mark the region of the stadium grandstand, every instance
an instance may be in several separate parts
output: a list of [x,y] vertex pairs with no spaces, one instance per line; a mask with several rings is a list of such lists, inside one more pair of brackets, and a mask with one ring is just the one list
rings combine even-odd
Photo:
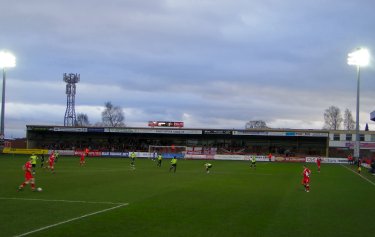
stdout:
[[45,149],[68,150],[83,149],[88,147],[92,150],[115,152],[124,152],[129,151],[148,152],[150,146],[172,146],[187,147],[191,149],[199,148],[202,154],[236,154],[240,155],[249,154],[265,155],[270,153],[285,156],[328,156],[329,132],[324,130],[293,130],[271,129],[254,130],[222,129],[199,129],[177,128],[151,128],[129,127],[120,128],[98,127],[74,127],[52,126],[43,126],[27,125],[27,148],[32,149]]
[[[188,149],[195,149],[194,153],[198,154],[200,149],[202,154],[235,154],[242,155],[251,154],[266,155],[270,153],[282,156],[313,156],[340,157],[344,158],[353,153],[355,138],[355,131],[335,130],[315,130],[307,129],[303,130],[289,129],[250,129],[246,130],[234,129],[202,129],[158,127],[125,127],[121,128],[101,127],[75,127],[53,126],[27,125],[25,148],[36,149],[77,150],[88,147],[93,150],[113,152],[120,152],[135,151],[144,152],[149,151],[150,146],[182,146]],[[368,158],[375,158],[375,131],[360,131],[361,147],[361,157]]]

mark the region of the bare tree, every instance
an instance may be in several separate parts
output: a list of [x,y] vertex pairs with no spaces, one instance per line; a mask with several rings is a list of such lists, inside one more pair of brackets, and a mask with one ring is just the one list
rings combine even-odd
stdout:
[[124,122],[125,118],[124,114],[122,110],[123,109],[118,106],[113,106],[111,102],[106,102],[105,105],[105,109],[102,113],[102,122],[103,126],[118,127],[125,126]]
[[340,129],[342,121],[343,121],[340,109],[338,107],[334,106],[330,106],[329,108],[325,110],[324,115],[324,123],[325,121],[324,129],[336,130]]
[[348,109],[346,109],[344,113],[344,117],[343,122],[345,131],[346,130],[354,130],[355,126],[355,122],[352,115],[351,111]]
[[246,123],[245,128],[246,129],[262,128],[268,128],[268,127],[265,121],[261,120],[253,120],[255,121],[250,121]]
[[83,113],[79,113],[78,115],[77,113],[76,126],[82,126],[82,127],[86,126],[90,126],[89,119],[88,120],[88,115]]

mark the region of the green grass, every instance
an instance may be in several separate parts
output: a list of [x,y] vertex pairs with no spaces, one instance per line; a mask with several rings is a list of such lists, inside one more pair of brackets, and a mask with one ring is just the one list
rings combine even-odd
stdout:
[[[313,172],[311,179],[311,193],[304,193],[301,183],[302,164],[266,163],[258,162],[256,170],[250,168],[248,162],[234,161],[212,161],[213,167],[210,174],[206,174],[203,165],[205,161],[178,160],[177,173],[168,173],[169,161],[164,159],[162,168],[156,168],[156,162],[140,159],[136,160],[136,170],[130,170],[129,159],[88,158],[86,167],[79,167],[79,159],[62,157],[56,165],[56,173],[52,174],[46,169],[37,169],[36,180],[37,186],[43,188],[43,192],[31,192],[27,186],[23,192],[16,192],[17,187],[23,180],[23,172],[21,168],[28,156],[1,156],[0,161],[0,211],[0,236],[15,236],[68,220],[114,207],[118,208],[79,219],[30,234],[29,236],[107,236],[145,236],[149,237],[210,236],[324,236],[334,237],[357,236],[374,236],[375,198],[375,176],[364,174],[373,184],[340,165],[322,165],[322,172],[317,174],[315,164],[309,165]],[[57,202],[47,200],[62,200],[98,202],[129,203],[119,208],[117,204]]]

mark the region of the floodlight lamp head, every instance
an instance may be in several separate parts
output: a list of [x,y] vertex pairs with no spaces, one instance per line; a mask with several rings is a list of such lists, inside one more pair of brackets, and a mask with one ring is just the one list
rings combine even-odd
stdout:
[[15,67],[16,65],[16,59],[14,55],[6,51],[1,51],[0,54],[0,68],[6,68]]
[[64,82],[68,83],[69,84],[74,84],[79,82],[80,80],[80,74],[68,73],[70,74],[64,73],[63,78]]
[[368,50],[364,48],[358,48],[357,50],[353,52],[348,54],[348,65],[362,66],[366,66],[369,64],[370,58],[370,54]]

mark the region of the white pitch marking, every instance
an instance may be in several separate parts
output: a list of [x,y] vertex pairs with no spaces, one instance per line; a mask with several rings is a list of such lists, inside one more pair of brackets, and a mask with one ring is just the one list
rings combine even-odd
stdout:
[[90,216],[105,212],[113,210],[119,208],[123,206],[128,205],[128,203],[123,203],[123,204],[113,207],[109,208],[99,211],[91,213],[81,216],[64,221],[54,224],[37,229],[21,234],[14,236],[16,237],[20,237],[35,233],[40,231],[44,230],[64,224],[70,222],[85,218]]
[[367,178],[361,175],[349,168],[342,164],[340,165],[345,168],[358,175],[370,183],[375,186],[375,183],[370,180]]
[[53,202],[58,202],[75,203],[79,203],[96,204],[101,204],[118,205],[126,205],[129,203],[124,203],[106,202],[95,202],[89,201],[71,200],[56,200],[42,199],[24,198],[20,198],[4,197],[0,197],[0,199],[5,200],[19,200],[32,201],[36,201]]

